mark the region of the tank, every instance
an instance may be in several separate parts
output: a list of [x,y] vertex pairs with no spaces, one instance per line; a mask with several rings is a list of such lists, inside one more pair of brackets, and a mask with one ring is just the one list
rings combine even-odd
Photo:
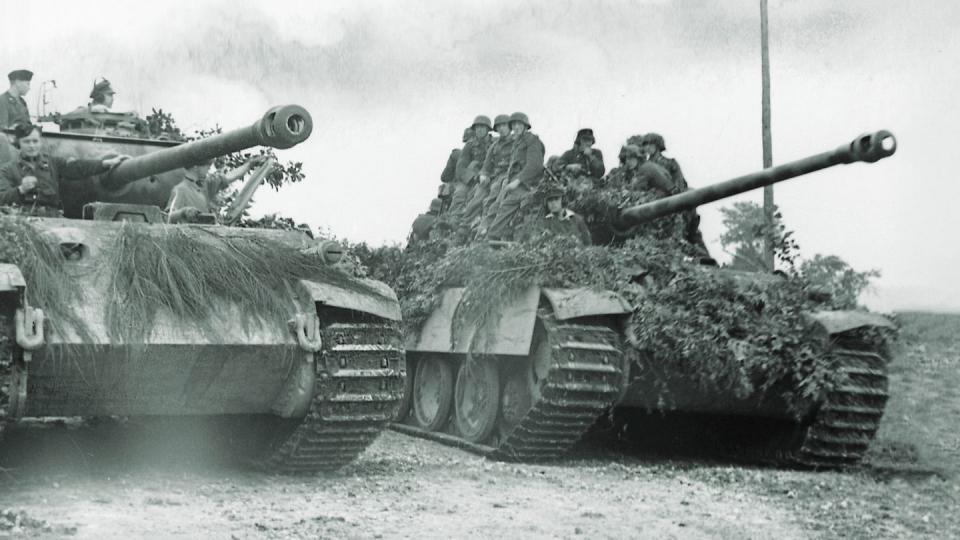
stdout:
[[[408,335],[406,345],[409,376],[398,431],[465,447],[483,455],[506,460],[537,461],[561,457],[602,417],[613,411],[612,417],[631,420],[635,430],[645,419],[660,420],[658,437],[679,427],[666,420],[657,393],[638,373],[634,363],[626,361],[632,346],[625,330],[635,308],[615,292],[590,289],[530,288],[523,297],[502,310],[496,331],[474,344],[479,329],[466,325],[454,326],[454,315],[465,290],[453,287],[444,291],[439,308],[432,312],[418,332]],[[776,431],[776,438],[758,436],[749,450],[782,464],[815,467],[841,467],[859,462],[879,426],[887,396],[887,361],[883,344],[869,344],[856,337],[859,329],[893,327],[890,321],[876,314],[848,311],[808,313],[809,324],[823,334],[838,368],[847,374],[846,382],[800,411],[792,410],[778,392],[742,397],[701,390],[685,373],[669,373],[672,412],[706,418],[705,426],[717,426],[722,417],[756,421],[753,431]],[[840,164],[875,161],[894,154],[897,142],[889,132],[883,131],[860,136],[838,149],[620,211],[618,227],[624,229],[733,195]],[[768,274],[746,279],[772,279]],[[726,271],[705,266],[705,271]]]
[[0,272],[0,375],[3,379],[0,407],[3,422],[46,417],[204,417],[258,435],[242,453],[258,467],[287,473],[333,470],[355,459],[384,429],[402,394],[404,371],[399,305],[392,289],[376,281],[356,279],[334,267],[338,248],[316,242],[302,231],[250,229],[216,225],[167,225],[161,209],[183,177],[182,166],[260,145],[287,149],[308,139],[312,118],[301,106],[274,107],[250,126],[188,143],[67,132],[44,135],[50,155],[84,157],[125,154],[134,156],[105,174],[73,183],[62,194],[67,209],[65,218],[0,216],[9,231],[32,236],[46,266],[1,261]]

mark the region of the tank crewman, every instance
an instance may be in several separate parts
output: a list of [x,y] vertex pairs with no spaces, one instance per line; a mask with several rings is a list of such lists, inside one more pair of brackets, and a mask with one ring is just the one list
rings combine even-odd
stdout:
[[469,225],[476,225],[481,230],[485,230],[484,221],[489,225],[489,215],[491,206],[497,198],[509,166],[511,144],[512,140],[510,136],[509,115],[501,114],[495,117],[493,124],[494,130],[497,135],[488,149],[480,169],[478,186],[466,208],[465,217]]
[[464,147],[457,161],[456,176],[459,186],[458,191],[462,190],[463,195],[462,204],[457,206],[453,213],[463,226],[468,226],[471,220],[465,215],[468,204],[472,199],[477,188],[480,170],[485,159],[487,151],[493,142],[493,138],[491,134],[492,124],[487,116],[479,115],[474,120],[471,126],[473,137]]
[[560,158],[558,165],[561,169],[569,169],[575,174],[580,174],[595,179],[601,179],[606,171],[601,150],[592,148],[596,141],[592,129],[585,128],[578,131],[575,139],[573,148],[563,153]]
[[451,197],[450,207],[448,211],[451,216],[457,215],[466,203],[465,199],[467,194],[467,187],[460,182],[457,170],[457,166],[465,148],[474,139],[474,132],[471,126],[464,129],[463,137],[464,147],[458,152],[452,176],[451,184],[454,188]]
[[92,101],[89,105],[89,110],[96,113],[109,112],[113,104],[115,92],[112,88],[111,84],[106,78],[102,78],[98,81],[95,81],[90,97]]
[[542,222],[545,230],[555,235],[562,236],[570,236],[576,238],[584,245],[591,245],[591,234],[582,217],[565,207],[563,202],[564,190],[560,187],[550,187],[545,194],[545,212]]
[[539,183],[543,175],[545,148],[539,137],[529,131],[531,127],[527,115],[521,112],[516,112],[510,116],[510,127],[514,140],[511,151],[508,182],[502,187],[496,214],[487,233],[489,240],[509,240],[511,224],[516,218],[526,198]]
[[107,171],[129,157],[125,155],[101,159],[66,159],[45,154],[42,149],[43,145],[41,127],[27,123],[21,123],[14,127],[15,144],[20,150],[18,159],[0,167],[0,205],[12,205],[19,206],[33,212],[56,213],[61,210],[61,202],[60,194],[62,181],[81,180]]
[[10,88],[0,96],[0,128],[10,128],[18,124],[30,124],[28,108],[23,96],[29,92],[33,74],[30,70],[23,69],[11,71],[8,75]]
[[608,175],[607,184],[612,188],[628,190],[639,195],[641,199],[646,201],[661,198],[673,194],[673,183],[667,170],[660,165],[650,161],[645,161],[641,150],[637,145],[626,144],[621,150],[624,160],[624,165],[615,169]]
[[[644,136],[643,143],[643,150],[647,157],[648,161],[661,165],[670,173],[673,186],[673,193],[681,193],[688,190],[688,185],[676,160],[663,155],[662,152],[666,151],[664,138],[656,133],[649,133]],[[684,236],[688,242],[699,247],[704,253],[708,253],[707,249],[699,229],[700,217],[694,208],[683,213],[684,225]]]
[[232,182],[242,177],[255,166],[259,166],[267,159],[263,156],[253,156],[242,165],[224,174],[209,172],[213,160],[200,161],[185,169],[184,179],[173,188],[167,207],[168,223],[196,222],[201,214],[215,212],[216,208],[212,204],[219,192]]
[[433,229],[436,225],[440,214],[443,202],[440,198],[436,198],[431,201],[428,212],[418,215],[415,219],[412,225],[412,229],[408,241],[408,245],[413,245],[427,241],[430,237]]
[[[30,124],[28,108],[23,96],[29,92],[33,73],[25,69],[11,71],[8,75],[10,85],[9,89],[0,96],[0,129],[13,127],[18,124]],[[0,133],[0,165],[16,159],[16,151],[11,144],[12,140]]]

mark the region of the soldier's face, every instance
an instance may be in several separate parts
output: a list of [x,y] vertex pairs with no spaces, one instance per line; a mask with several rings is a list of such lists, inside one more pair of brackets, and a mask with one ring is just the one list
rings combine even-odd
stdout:
[[553,197],[546,200],[547,210],[551,213],[555,213],[559,212],[562,208],[562,199],[559,197]]
[[649,157],[656,154],[658,150],[656,144],[647,143],[642,146],[642,150],[645,155]]
[[509,124],[501,123],[496,126],[496,130],[501,137],[504,137],[509,135],[511,131]]
[[475,138],[480,139],[485,137],[489,132],[489,128],[484,125],[475,125],[473,129]]
[[40,135],[39,130],[34,130],[27,136],[21,138],[19,142],[20,146],[20,153],[28,157],[35,157],[40,154],[42,144],[42,140]]
[[27,94],[29,92],[31,85],[31,81],[24,81],[20,80],[14,82],[15,86],[20,94],[23,95]]
[[510,128],[512,133],[517,135],[522,134],[526,131],[526,125],[521,122],[515,121],[510,123]]
[[628,169],[632,169],[636,168],[639,164],[639,162],[638,158],[634,157],[627,157],[625,161],[625,164]]
[[105,94],[103,103],[107,108],[112,107],[112,106],[114,102],[114,94],[112,93],[108,93],[106,94]]

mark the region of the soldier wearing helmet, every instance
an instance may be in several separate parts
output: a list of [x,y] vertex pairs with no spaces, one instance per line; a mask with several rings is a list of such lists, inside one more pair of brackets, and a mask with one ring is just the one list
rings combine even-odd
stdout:
[[603,177],[605,170],[602,152],[593,148],[595,137],[592,129],[586,128],[578,131],[575,139],[573,148],[561,155],[558,165],[561,169],[575,167],[574,174],[580,174],[595,179],[599,179]]
[[463,215],[471,198],[487,151],[493,141],[490,131],[493,126],[488,116],[478,115],[470,126],[472,137],[464,146],[459,156],[456,168],[456,190],[451,211],[452,216],[459,221],[463,221]]
[[467,214],[471,220],[480,217],[479,229],[484,232],[492,221],[496,203],[509,168],[512,140],[509,123],[510,117],[504,113],[495,117],[493,124],[497,137],[488,150],[480,172],[478,190],[468,206]]
[[687,190],[687,184],[677,161],[662,154],[666,149],[664,139],[660,134],[654,133],[648,133],[642,137],[641,148],[645,155],[647,160],[658,164],[666,169],[670,174],[671,179],[674,185],[671,193],[680,193]]
[[564,203],[564,189],[560,186],[550,186],[544,192],[544,213],[541,221],[543,230],[551,234],[559,236],[568,236],[578,239],[584,246],[592,243],[591,235],[582,217],[566,207]]
[[539,137],[529,131],[531,127],[527,114],[516,112],[510,116],[510,126],[513,139],[507,181],[501,190],[500,202],[487,234],[489,239],[500,240],[507,240],[511,235],[510,227],[517,218],[521,207],[527,197],[538,185],[542,177],[545,148]]

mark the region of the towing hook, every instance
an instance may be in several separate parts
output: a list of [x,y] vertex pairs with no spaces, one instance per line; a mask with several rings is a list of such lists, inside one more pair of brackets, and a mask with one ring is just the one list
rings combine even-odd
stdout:
[[27,351],[32,351],[41,347],[44,343],[44,313],[42,309],[27,306],[16,310],[14,318],[16,335],[16,343],[23,349]]
[[295,336],[300,347],[306,351],[312,353],[320,352],[322,345],[319,317],[315,314],[302,313],[298,313],[288,323]]

